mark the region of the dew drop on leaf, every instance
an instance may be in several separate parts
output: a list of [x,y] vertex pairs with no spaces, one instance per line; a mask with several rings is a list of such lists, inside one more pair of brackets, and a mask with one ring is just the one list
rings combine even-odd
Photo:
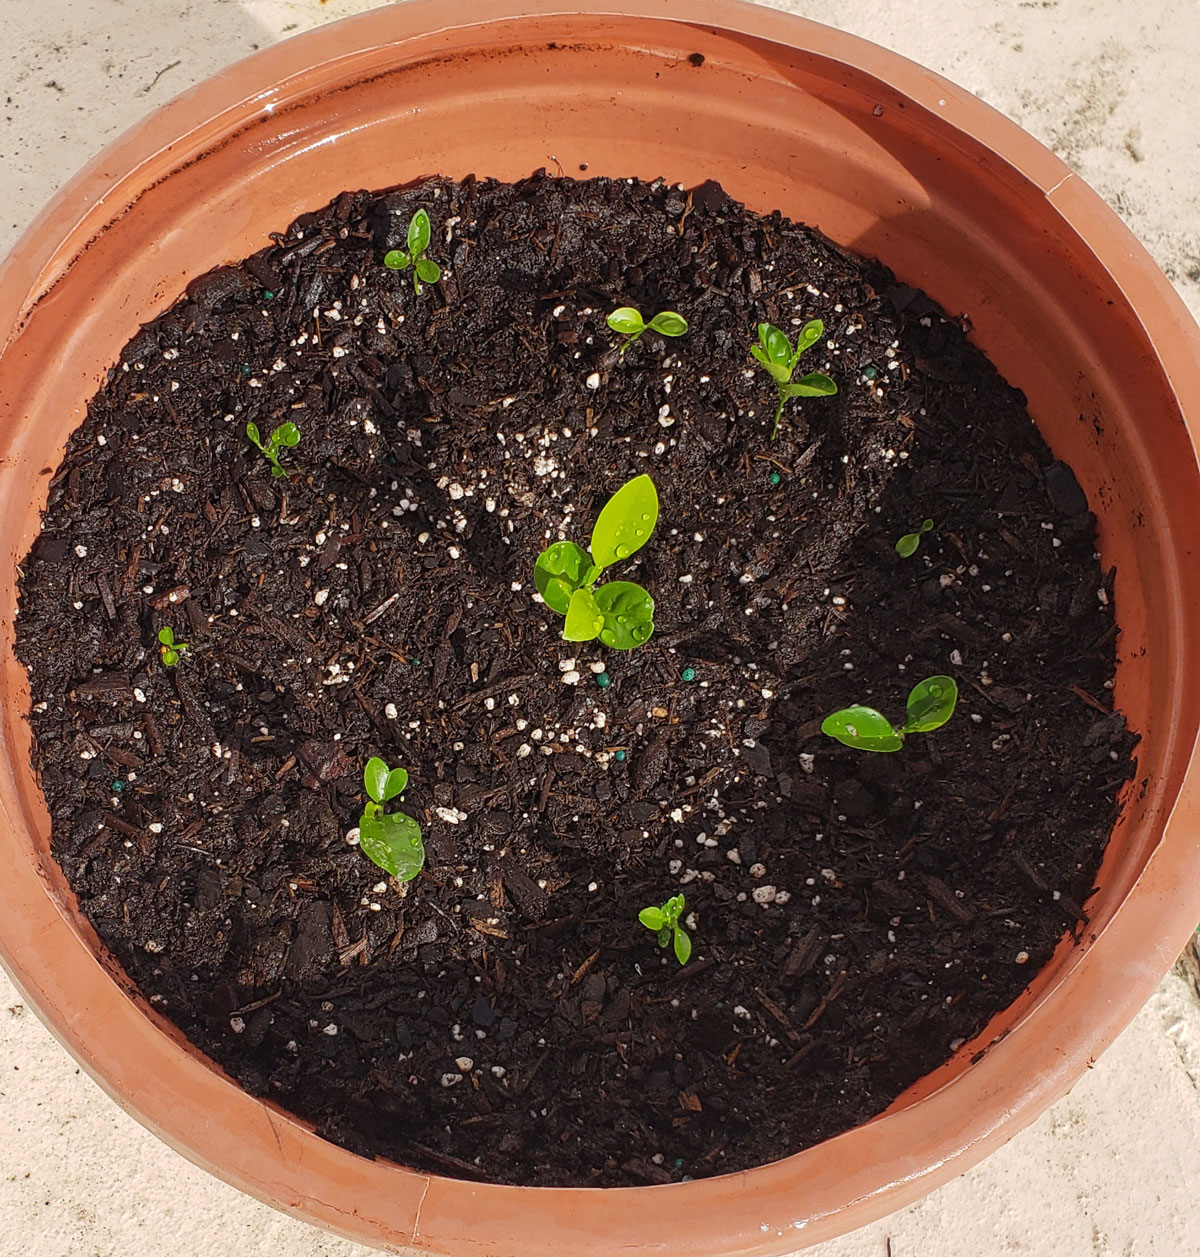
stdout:
[[617,558],[626,558],[630,553],[630,547],[623,543],[617,545],[615,548],[615,553]]
[[609,629],[603,629],[600,634],[601,641],[606,645],[613,646],[616,640],[616,635],[614,631]]

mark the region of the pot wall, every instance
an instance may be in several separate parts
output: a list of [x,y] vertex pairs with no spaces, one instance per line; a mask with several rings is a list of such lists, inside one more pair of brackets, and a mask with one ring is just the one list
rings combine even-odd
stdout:
[[[540,0],[520,19],[470,0],[421,0],[334,25],[259,54],[175,102],[105,153],[55,200],[0,271],[0,326],[13,325],[0,359],[0,616],[4,759],[0,767],[0,954],[34,1007],[111,1094],[181,1151],[243,1188],[353,1237],[407,1251],[540,1257],[559,1252],[779,1253],[847,1231],[935,1187],[1014,1133],[1063,1091],[1140,1007],[1200,917],[1200,894],[1186,879],[1200,822],[1194,755],[1200,676],[1185,644],[1200,639],[1200,594],[1183,586],[1198,557],[1200,338],[1178,299],[1115,216],[1053,156],[978,101],[922,69],[853,38],[766,10],[715,0],[634,0],[620,16],[593,0],[571,16]],[[12,653],[16,566],[35,534],[48,480],[94,389],[138,324],[170,305],[190,277],[262,247],[267,233],[351,186],[380,187],[436,172],[517,178],[542,165],[576,175],[714,178],[756,210],[777,208],[886,263],[953,313],[969,310],[977,343],[1029,398],[1031,412],[1057,455],[1073,465],[1099,518],[1104,563],[1116,563],[1120,661],[1116,700],[1142,735],[1138,776],[1106,858],[1083,946],[1064,945],[1019,1002],[871,1124],[764,1169],[698,1184],[601,1192],[469,1186],[361,1160],[316,1138],[294,1119],[244,1095],[132,992],[85,922],[48,851],[48,819],[28,766],[27,689]]]

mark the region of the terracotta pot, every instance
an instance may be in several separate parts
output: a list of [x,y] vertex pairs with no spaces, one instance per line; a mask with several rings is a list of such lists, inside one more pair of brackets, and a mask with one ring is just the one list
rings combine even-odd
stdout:
[[[163,109],[100,156],[53,201],[0,270],[0,327],[11,327],[0,360],[0,496],[3,758],[0,768],[0,954],[29,1003],[112,1096],[175,1147],[238,1187],[345,1235],[402,1252],[523,1257],[617,1252],[779,1254],[846,1232],[916,1198],[974,1163],[1057,1099],[1135,1014],[1200,919],[1196,832],[1200,829],[1200,670],[1188,648],[1200,640],[1200,472],[1200,336],[1173,291],[1115,216],[1051,154],[981,102],[922,69],[862,41],[779,13],[723,0],[575,0],[569,15],[553,0],[492,0],[417,0],[324,28],[253,56]],[[886,263],[953,312],[969,311],[976,340],[1027,398],[1052,449],[1074,467],[1099,518],[1104,563],[1116,563],[1121,643],[1116,698],[1142,736],[1138,777],[1105,858],[1082,944],[1065,941],[1019,1002],[869,1124],[759,1171],[649,1190],[531,1190],[460,1183],[359,1158],[318,1138],[293,1117],[245,1095],[140,998],[96,939],[48,852],[48,818],[29,764],[26,681],[12,654],[16,566],[35,534],[49,476],[88,399],[138,324],[168,306],[191,276],[262,247],[268,233],[347,187],[384,186],[433,172],[519,177],[541,165],[573,174],[715,179],[758,211],[777,208]]]

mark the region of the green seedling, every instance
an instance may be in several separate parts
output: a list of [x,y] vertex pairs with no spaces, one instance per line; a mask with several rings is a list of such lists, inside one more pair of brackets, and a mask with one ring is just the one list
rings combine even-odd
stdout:
[[441,269],[438,264],[424,255],[431,241],[431,226],[429,217],[425,209],[418,209],[410,221],[407,230],[407,250],[393,249],[384,256],[384,265],[390,269],[401,271],[411,268],[414,291],[419,296],[422,291],[422,282],[432,284],[440,279]]
[[163,665],[167,667],[175,667],[179,662],[182,654],[190,650],[189,643],[176,640],[172,629],[168,626],[165,626],[158,631],[157,638],[160,644],[160,654]]
[[629,558],[646,543],[657,522],[659,507],[657,491],[649,475],[642,474],[623,485],[602,508],[593,529],[588,553],[571,541],[555,542],[540,554],[535,564],[535,584],[547,606],[565,617],[563,636],[568,641],[589,641],[598,637],[603,644],[615,649],[631,649],[647,642],[653,631],[654,600],[644,588],[631,581],[611,581],[596,588],[597,579],[609,565]]
[[900,557],[907,558],[916,553],[922,536],[932,530],[934,523],[932,519],[925,519],[917,531],[901,536],[895,544],[895,550]]
[[608,327],[625,337],[618,350],[622,356],[648,329],[667,337],[680,337],[688,331],[688,321],[675,311],[663,311],[657,314],[646,324],[639,310],[633,307],[620,307],[607,316]]
[[401,881],[411,881],[419,874],[424,864],[425,854],[420,826],[412,817],[400,812],[384,813],[383,804],[402,795],[408,781],[408,771],[399,767],[392,769],[379,757],[371,757],[364,768],[364,786],[369,797],[359,821],[359,844],[363,852],[384,871]]
[[795,368],[802,354],[822,337],[824,330],[823,320],[815,319],[802,326],[794,349],[784,332],[769,323],[758,323],[759,344],[752,346],[751,354],[760,363],[775,382],[778,392],[778,399],[771,436],[772,441],[776,440],[784,404],[793,397],[809,397],[828,396],[838,393],[837,385],[831,378],[821,372],[812,372],[804,375],[797,380],[793,379]]
[[271,465],[273,477],[284,478],[287,474],[281,466],[278,457],[280,449],[294,447],[300,442],[300,431],[293,422],[286,422],[273,429],[265,445],[261,439],[259,429],[255,423],[249,421],[246,426],[246,434]]
[[923,680],[912,689],[907,700],[906,721],[897,729],[878,711],[870,707],[855,705],[831,714],[822,722],[821,731],[845,745],[859,750],[875,752],[894,752],[901,749],[906,735],[916,732],[930,732],[943,726],[950,718],[956,705],[958,691],[954,678],[938,675]]
[[691,939],[679,922],[685,906],[685,897],[681,894],[668,899],[662,906],[648,906],[639,912],[638,919],[647,928],[655,932],[660,947],[665,948],[672,942],[674,953],[680,965],[686,964],[692,953]]

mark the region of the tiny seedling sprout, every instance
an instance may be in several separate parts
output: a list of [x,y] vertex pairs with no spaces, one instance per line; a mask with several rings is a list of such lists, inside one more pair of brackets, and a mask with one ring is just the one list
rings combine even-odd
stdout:
[[655,932],[660,947],[665,948],[672,942],[674,953],[680,965],[686,964],[692,953],[691,939],[679,922],[685,906],[685,897],[681,894],[672,897],[660,906],[648,906],[639,912],[638,919],[645,927]]
[[407,250],[393,249],[384,256],[384,265],[390,269],[400,271],[412,268],[412,279],[415,293],[419,296],[422,291],[422,283],[434,284],[441,278],[441,268],[437,263],[424,255],[430,244],[432,232],[429,216],[424,209],[418,209],[410,221],[407,230]]
[[163,665],[167,667],[175,667],[179,662],[182,654],[190,650],[189,643],[175,640],[172,628],[164,625],[158,632],[157,639],[160,644],[160,654]]
[[300,442],[300,431],[293,422],[285,422],[274,429],[265,444],[261,439],[259,428],[254,422],[248,422],[246,426],[246,434],[251,441],[261,452],[271,465],[273,477],[284,478],[287,474],[280,465],[278,454],[281,448],[295,447]]
[[382,809],[387,802],[402,795],[408,781],[408,771],[399,767],[390,769],[385,761],[377,757],[371,757],[364,768],[364,786],[369,797],[359,821],[359,844],[363,853],[387,873],[401,881],[411,881],[419,874],[424,864],[425,854],[420,826],[412,817],[400,812],[385,813]]
[[620,307],[607,316],[608,327],[625,337],[618,350],[622,356],[648,329],[667,337],[680,337],[688,331],[688,321],[675,311],[661,311],[646,323],[637,307]]
[[794,370],[802,354],[822,337],[824,330],[823,320],[815,319],[805,324],[800,331],[794,349],[783,331],[768,323],[759,323],[758,328],[759,343],[751,347],[751,354],[760,363],[775,382],[778,392],[778,400],[770,439],[774,441],[777,436],[784,405],[790,398],[828,396],[838,393],[837,384],[828,376],[819,372],[811,372],[793,381]]
[[896,553],[903,558],[911,557],[918,549],[922,535],[932,530],[934,523],[932,519],[925,519],[915,532],[905,534],[899,538],[895,544]]
[[565,617],[563,636],[568,641],[590,641],[598,637],[605,646],[625,650],[645,644],[653,632],[654,602],[648,591],[631,581],[610,581],[596,588],[596,582],[607,566],[630,557],[646,543],[656,524],[659,508],[657,491],[649,475],[642,474],[623,485],[601,509],[591,534],[590,553],[569,540],[554,543],[540,554],[535,565],[535,585],[547,606]]
[[906,721],[897,729],[878,711],[870,707],[855,705],[833,713],[822,722],[821,731],[845,745],[859,750],[875,752],[895,752],[902,748],[906,735],[916,732],[930,732],[943,726],[950,718],[955,708],[958,692],[956,682],[950,676],[936,675],[919,682],[910,692],[906,706]]

